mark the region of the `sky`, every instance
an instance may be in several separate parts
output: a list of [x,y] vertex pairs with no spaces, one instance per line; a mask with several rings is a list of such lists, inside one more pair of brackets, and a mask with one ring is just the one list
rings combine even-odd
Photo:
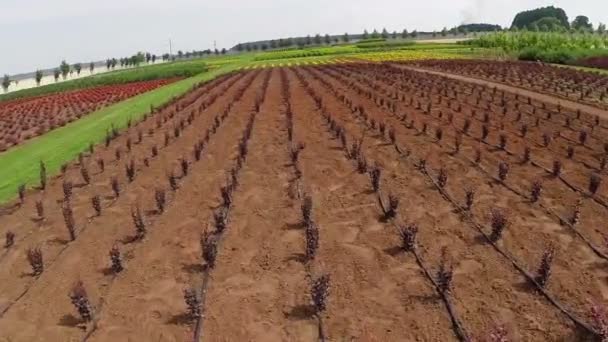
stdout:
[[14,74],[55,67],[64,59],[70,63],[97,61],[112,57],[130,56],[140,50],[162,55],[169,51],[169,39],[175,51],[203,50],[214,47],[214,40],[219,48],[229,48],[240,42],[317,34],[361,33],[364,29],[370,30],[386,28],[390,32],[404,30],[432,31],[465,23],[482,22],[509,26],[515,14],[522,10],[552,5],[564,8],[571,20],[579,14],[587,15],[596,26],[598,22],[608,23],[608,0],[435,0],[431,1],[409,0],[200,0],[0,0],[0,40],[3,52],[0,61],[0,74]]

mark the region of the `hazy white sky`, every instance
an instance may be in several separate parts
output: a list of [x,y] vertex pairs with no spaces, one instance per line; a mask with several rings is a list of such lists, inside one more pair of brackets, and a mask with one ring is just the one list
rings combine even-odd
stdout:
[[356,33],[376,28],[401,31],[405,28],[430,31],[453,26],[466,22],[485,22],[509,26],[513,17],[518,11],[542,6],[553,5],[564,8],[571,19],[580,14],[588,15],[594,24],[601,22],[608,23],[608,0],[434,0],[430,1],[410,0],[151,0],[0,0],[0,40],[3,52],[0,61],[0,74],[12,74],[57,66],[63,58],[71,63],[125,56],[142,50],[160,54],[168,51],[168,39],[172,38],[174,51],[212,48],[215,39],[219,48],[229,48],[239,42],[319,33],[341,34],[345,32]]

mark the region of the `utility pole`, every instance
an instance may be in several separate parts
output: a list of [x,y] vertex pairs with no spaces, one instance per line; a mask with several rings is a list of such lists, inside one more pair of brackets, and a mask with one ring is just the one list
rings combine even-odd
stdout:
[[217,50],[216,42],[214,39],[214,51]]
[[172,58],[172,43],[171,39],[169,39],[170,53],[170,58]]

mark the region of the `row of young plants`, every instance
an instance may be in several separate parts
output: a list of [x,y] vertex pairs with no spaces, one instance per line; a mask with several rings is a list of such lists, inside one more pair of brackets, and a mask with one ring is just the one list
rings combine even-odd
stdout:
[[[381,221],[391,225],[400,238],[400,247],[403,253],[412,253],[419,268],[443,302],[452,324],[455,335],[460,341],[470,341],[469,334],[465,329],[454,307],[451,292],[453,273],[453,266],[448,262],[446,249],[434,275],[427,266],[418,248],[416,241],[416,236],[418,232],[418,225],[414,223],[405,223],[400,219],[399,208],[400,199],[389,192],[387,196],[383,195],[382,168],[367,157],[363,150],[363,139],[354,139],[334,116],[330,114],[324,103],[323,97],[313,87],[299,70],[294,71],[300,83],[305,89],[309,96],[314,100],[316,112],[320,114],[327,127],[328,132],[336,139],[340,141],[341,147],[344,152],[343,156],[352,163],[353,167],[358,173],[369,177],[371,189],[375,195],[381,211]],[[318,80],[315,75],[310,74],[314,79]]]
[[[464,119],[463,125],[461,129],[453,123],[454,113],[448,105],[448,124],[455,130],[453,154],[458,154],[464,136],[471,139],[476,143],[485,144],[490,147],[495,148],[518,160],[523,165],[531,165],[543,170],[546,174],[561,180],[571,189],[580,193],[585,196],[590,196],[603,206],[604,200],[596,196],[602,181],[601,177],[595,173],[590,174],[587,190],[574,186],[562,176],[562,164],[561,160],[555,160],[551,169],[547,169],[532,159],[530,147],[526,147],[521,158],[507,148],[507,135],[500,133],[497,145],[490,144],[486,139],[489,132],[489,115],[484,115],[481,138],[474,137],[469,131],[472,122],[468,117]],[[426,107],[417,102],[415,110],[421,110],[426,116],[420,129],[416,128],[413,120],[406,124],[406,128],[419,130],[419,134],[427,134],[427,130],[432,130],[427,123],[426,119],[431,118],[440,122],[435,129],[435,143],[440,145],[444,135],[442,117],[442,111],[431,107],[430,103]],[[607,258],[604,253],[573,227],[580,219],[580,208],[583,203],[579,203],[573,208],[571,217],[565,218],[542,204],[542,208],[555,218],[558,222],[568,226],[572,229],[602,258]],[[527,192],[514,190],[512,186],[506,186],[526,200],[538,201],[542,186],[542,182],[538,179],[531,182],[529,196],[523,193]],[[511,165],[500,160],[497,164],[500,171],[497,179],[504,183]],[[476,155],[473,164],[486,173],[488,173],[481,165],[482,158],[481,150],[477,149]],[[545,134],[544,142],[541,148],[546,149],[552,140]],[[585,146],[585,134],[580,134],[580,145]],[[517,136],[516,140],[522,138],[526,135],[524,130],[521,137]],[[461,109],[456,109],[455,114],[461,113]],[[400,121],[408,121],[402,115]],[[432,109],[434,109],[437,117],[433,116]],[[411,107],[413,102],[411,97],[409,106]],[[381,102],[375,97],[375,102]],[[602,159],[607,159],[604,153]],[[437,101],[441,104],[441,98]],[[474,111],[470,114],[475,116]],[[600,167],[599,172],[604,168]]]
[[305,244],[304,262],[307,278],[310,288],[310,294],[313,309],[312,313],[317,322],[318,340],[324,342],[327,338],[323,322],[323,314],[327,308],[331,280],[330,275],[325,273],[317,275],[316,267],[314,267],[316,254],[319,247],[319,227],[314,218],[314,208],[313,197],[307,193],[302,193],[302,189],[306,188],[304,184],[304,176],[300,162],[300,154],[305,148],[304,143],[294,141],[294,115],[291,103],[290,83],[285,69],[280,69],[281,87],[281,94],[284,105],[283,111],[285,116],[286,128],[288,139],[288,151],[295,178],[292,181],[292,189],[297,189],[291,192],[291,197],[299,199],[304,230]]
[[[600,326],[597,330],[582,321],[573,315],[548,293],[545,287],[550,274],[551,264],[554,252],[548,249],[543,256],[536,275],[531,275],[511,257],[509,253],[503,250],[497,243],[501,238],[502,233],[509,223],[508,217],[500,210],[492,211],[491,224],[492,232],[489,234],[485,233],[482,225],[475,221],[474,217],[468,216],[467,218],[471,226],[479,231],[484,237],[501,255],[509,260],[516,268],[521,273],[555,306],[563,312],[576,324],[589,332],[598,336],[602,335],[604,327]],[[459,211],[464,212],[469,208],[469,212],[474,200],[474,192],[466,191],[466,205],[460,204],[444,191],[447,182],[448,176],[444,169],[440,169],[436,178],[432,178],[425,160],[427,159],[421,158],[416,165],[420,171],[432,181],[436,188],[441,192],[445,199],[454,205]],[[361,107],[355,104],[349,99],[345,98],[343,103],[351,108],[353,113],[361,116],[362,122],[366,124],[369,128],[376,129],[373,118],[370,120],[365,111],[361,112]],[[382,124],[377,126],[382,136],[387,140],[394,141],[390,129],[387,138]],[[405,155],[409,154],[408,159],[412,159],[412,152],[403,152],[403,148],[397,148],[400,153]]]
[[[172,171],[167,174],[167,180],[170,193],[162,187],[155,187],[153,194],[155,209],[147,212],[152,213],[153,216],[143,215],[138,204],[132,206],[131,215],[134,228],[134,234],[122,240],[124,245],[137,242],[143,242],[149,231],[154,225],[154,217],[164,214],[170,201],[172,194],[174,198],[180,186],[180,182],[183,182],[187,176],[191,174],[191,165],[201,160],[202,154],[205,150],[210,140],[217,132],[232,111],[233,105],[239,102],[244,93],[251,85],[257,74],[250,76],[246,81],[245,84],[238,88],[233,96],[233,100],[229,102],[225,109],[215,115],[211,123],[211,127],[206,130],[205,134],[199,137],[195,142],[192,150],[193,160],[191,160],[187,157],[181,157],[176,160],[182,174],[177,174]],[[111,265],[110,269],[116,274],[124,269],[118,249],[115,245],[110,252]],[[101,304],[95,313],[93,327],[87,331],[84,340],[87,340],[94,332],[97,328],[97,323],[101,315]],[[187,305],[192,298],[185,296]],[[105,293],[109,292],[110,285],[106,288]],[[82,319],[87,322],[85,318],[81,313]],[[132,250],[137,247],[131,247]],[[103,296],[101,301],[103,304]]]
[[[229,220],[233,202],[234,192],[240,187],[239,178],[240,174],[246,162],[249,151],[249,144],[252,134],[256,118],[260,113],[261,107],[265,100],[271,73],[267,71],[263,80],[261,89],[256,96],[253,110],[249,117],[245,128],[238,142],[237,148],[238,152],[234,166],[228,170],[226,182],[220,189],[221,202],[218,208],[214,209],[212,215],[212,220],[201,234],[200,243],[203,270],[202,271],[202,284],[200,288],[190,287],[184,290],[184,298],[187,308],[187,315],[194,324],[193,341],[199,341],[205,338],[203,326],[207,291],[212,274],[216,266],[217,259],[226,230],[231,226]],[[208,227],[213,227],[213,230],[209,231]]]
[[[78,234],[83,234],[86,224],[77,229],[71,204],[73,200],[73,184],[64,178],[62,186],[63,193],[62,210],[65,224],[70,237],[70,241],[76,240]],[[58,259],[61,253],[73,244],[68,242],[60,252],[52,259],[45,263],[42,258],[42,253],[39,247],[30,249],[28,253],[28,259],[34,271],[35,280],[43,272],[44,264],[48,266]],[[136,205],[131,213],[136,230],[135,234],[124,241],[125,243],[139,241],[146,235],[146,224],[140,209]],[[179,179],[187,175],[190,163],[187,157],[182,157],[177,159],[183,175],[178,177],[173,171],[167,176],[171,190],[177,190]],[[155,214],[163,213],[168,200],[164,189],[158,188],[153,192],[157,207]],[[177,102],[175,111],[169,114],[175,121],[179,116],[175,116],[175,112],[184,111],[188,117],[188,125],[192,125],[195,111],[186,111],[187,106],[182,102]],[[138,173],[132,158],[125,166],[125,173],[129,183],[133,182]],[[113,198],[115,202],[123,192],[117,177],[111,177],[110,183],[114,193]],[[94,195],[91,199],[91,204],[97,216],[101,216],[102,210],[100,196]],[[114,264],[120,260],[118,248],[113,248],[110,254]],[[208,139],[209,134],[195,145],[195,150],[203,148]],[[88,171],[82,172],[86,169],[82,159],[80,160],[81,172],[86,185]],[[46,188],[46,175],[43,167],[41,171],[41,186]],[[155,144],[151,149],[152,161],[159,154]],[[41,202],[37,202],[38,216],[43,216],[44,210],[42,210]],[[201,114],[200,108],[205,107],[207,102],[202,104],[189,103],[199,108],[197,116]],[[180,136],[185,127],[178,124],[179,129],[173,132],[178,132],[176,138]],[[217,128],[219,119],[216,117],[213,124],[212,131]],[[122,269],[121,265],[113,265],[112,269]],[[28,285],[26,292],[32,286],[33,282]],[[143,162],[147,168],[149,163]],[[111,141],[117,136],[113,135]],[[86,321],[85,316],[81,317]]]
[[606,109],[608,97],[608,80],[604,74],[538,63],[516,62],[504,62],[474,59],[470,60],[450,60],[430,59],[422,61],[412,61],[407,65],[489,80],[539,92]]

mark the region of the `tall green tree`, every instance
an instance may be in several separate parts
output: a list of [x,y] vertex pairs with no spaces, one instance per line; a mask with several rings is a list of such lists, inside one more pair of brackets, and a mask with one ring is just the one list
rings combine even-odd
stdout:
[[320,35],[321,34],[316,34],[314,38],[314,44],[316,45],[320,45],[322,41],[322,39]]
[[405,28],[402,32],[401,38],[402,37],[404,39],[408,38],[409,36],[408,30],[406,29]]
[[342,38],[343,42],[348,42],[350,41],[350,37],[349,37],[348,33],[344,33],[343,37]]
[[43,72],[40,70],[36,70],[35,77],[36,82],[37,86],[40,86],[43,76]]
[[82,69],[82,67],[81,63],[77,63],[75,64],[74,65],[74,69],[79,77],[80,74]]
[[150,63],[150,62],[152,58],[151,52],[150,54],[149,52],[145,54],[145,57],[146,63]]
[[5,93],[6,92],[7,92],[11,82],[10,77],[9,75],[5,74],[2,81],[2,87]]
[[382,30],[381,37],[385,39],[388,39],[389,38],[389,34],[387,30],[385,29],[387,28],[383,28]]
[[571,25],[572,28],[576,30],[583,31],[593,31],[593,26],[590,22],[588,17],[587,16],[579,15],[574,20]]
[[94,62],[90,62],[89,64],[89,68],[90,74],[93,74],[95,68],[95,64]]
[[448,33],[448,31],[446,27],[444,27],[441,32],[441,36],[444,37],[446,37]]
[[362,39],[363,37],[363,39],[367,39],[369,38],[369,34],[367,30],[365,28],[363,35]]
[[310,35],[307,35],[306,39],[305,40],[305,44],[307,45],[311,45],[312,43],[312,39]]
[[565,12],[562,8],[557,8],[553,6],[549,6],[521,12],[516,15],[512,23],[511,27],[516,27],[520,29],[527,28],[534,22],[538,21],[542,18],[549,17],[556,18],[564,28],[569,28],[569,23],[568,18]]
[[599,25],[598,23],[597,32],[600,34],[604,34],[606,31],[606,24],[600,23]]
[[54,78],[55,82],[58,82],[61,72],[59,68],[55,68],[53,71]]
[[112,66],[112,61],[111,59],[107,59],[106,62],[106,69],[109,70]]
[[415,31],[412,31],[410,35],[411,35],[412,38],[416,38],[418,35],[418,34],[417,30],[413,30]]
[[380,37],[380,35],[376,29],[374,29],[371,35],[372,40],[373,39],[376,39]]
[[325,34],[324,39],[325,44],[329,45],[330,43],[331,45],[331,39],[329,35],[330,34]]
[[63,60],[60,65],[59,68],[61,72],[61,74],[64,80],[65,80],[70,72],[71,69],[69,64],[64,60]]
[[397,39],[398,33],[397,35],[397,31],[393,31],[392,35],[392,39]]

